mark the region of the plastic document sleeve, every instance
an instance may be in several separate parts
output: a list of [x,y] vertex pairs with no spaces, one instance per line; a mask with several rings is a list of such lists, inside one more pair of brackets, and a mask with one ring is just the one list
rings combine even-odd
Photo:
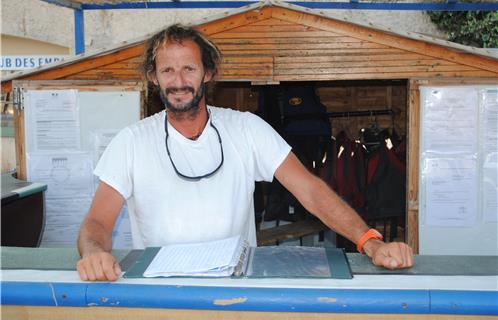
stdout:
[[[275,278],[323,278],[352,279],[352,274],[350,266],[343,249],[335,248],[309,247],[283,246],[249,247],[244,240],[238,248],[234,251],[237,257],[236,265],[218,265],[206,270],[196,269],[189,270],[189,268],[175,272],[161,272],[151,273],[149,268],[162,249],[158,247],[146,248],[141,255],[124,274],[123,278],[164,277],[218,277]],[[216,253],[214,253],[214,259],[217,259]]]

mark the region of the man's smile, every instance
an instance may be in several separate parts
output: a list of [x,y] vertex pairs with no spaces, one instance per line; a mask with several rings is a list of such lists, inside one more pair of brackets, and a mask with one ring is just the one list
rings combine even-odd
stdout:
[[188,93],[194,94],[195,92],[194,88],[190,87],[186,87],[178,88],[171,87],[165,89],[167,95],[173,94],[171,95],[181,95],[179,96],[190,94]]

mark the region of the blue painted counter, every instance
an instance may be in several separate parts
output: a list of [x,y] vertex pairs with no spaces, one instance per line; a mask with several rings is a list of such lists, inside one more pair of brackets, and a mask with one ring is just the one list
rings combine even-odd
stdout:
[[157,308],[192,309],[244,311],[343,313],[449,314],[498,315],[498,291],[428,290],[357,289],[289,288],[200,286],[106,283],[77,283],[2,281],[1,294],[2,305],[62,306],[83,307],[95,306],[108,307]]
[[[105,309],[119,319],[136,309],[139,317],[148,310],[155,310],[152,319],[158,311],[171,310],[198,311],[197,318],[209,319],[203,315],[210,311],[228,311],[253,315],[258,312],[282,313],[284,319],[290,319],[288,314],[309,313],[321,314],[334,313],[338,316],[342,314],[390,314],[417,315],[436,319],[438,315],[472,315],[486,315],[494,319],[498,314],[498,271],[495,267],[497,259],[473,258],[468,260],[474,264],[478,261],[483,265],[471,269],[468,275],[457,270],[449,271],[450,275],[442,275],[437,266],[452,265],[451,258],[416,257],[418,265],[411,270],[389,272],[385,270],[372,270],[363,264],[371,263],[362,256],[348,256],[354,275],[353,279],[334,279],[232,278],[176,278],[120,279],[116,282],[82,282],[73,267],[78,255],[70,250],[64,253],[50,249],[5,249],[2,256],[1,304],[5,308],[56,307],[50,310],[69,308],[73,310],[80,309],[82,315]],[[468,264],[457,258],[452,266],[460,264],[466,270]],[[28,312],[24,309],[17,312],[12,318]],[[216,319],[220,315],[215,313],[210,319]],[[116,252],[117,257],[126,254]],[[48,258],[51,263],[42,263]],[[105,318],[107,314],[98,316]]]

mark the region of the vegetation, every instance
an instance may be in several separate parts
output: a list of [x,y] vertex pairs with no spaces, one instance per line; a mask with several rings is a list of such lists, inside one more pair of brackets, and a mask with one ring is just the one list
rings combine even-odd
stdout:
[[428,14],[437,27],[448,34],[449,40],[455,42],[475,47],[488,48],[498,48],[498,11],[430,11]]

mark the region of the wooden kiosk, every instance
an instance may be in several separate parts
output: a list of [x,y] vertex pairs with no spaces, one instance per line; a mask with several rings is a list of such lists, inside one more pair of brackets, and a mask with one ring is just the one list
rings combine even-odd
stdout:
[[[255,4],[232,11],[198,25],[199,29],[213,39],[223,53],[223,62],[216,86],[208,91],[209,104],[253,111],[257,108],[257,93],[252,89],[257,86],[299,81],[315,81],[321,101],[330,112],[350,112],[360,110],[391,109],[394,115],[380,116],[375,121],[388,126],[394,123],[398,130],[407,135],[407,193],[406,241],[417,250],[418,246],[418,212],[420,103],[418,90],[420,85],[434,85],[497,84],[498,60],[490,51],[469,47],[416,34],[402,33],[368,24],[339,19],[325,13],[277,2]],[[159,110],[142,84],[140,68],[145,39],[97,52],[89,52],[55,65],[15,75],[2,81],[2,90],[9,93],[16,106],[22,104],[22,91],[35,88],[75,88],[81,90],[109,90],[119,88],[123,90],[141,90],[143,99],[142,116],[148,116]],[[22,108],[15,108],[18,173],[20,178],[25,178],[24,133]],[[373,119],[369,116],[363,117],[333,119],[341,127],[348,126],[353,133]]]
[[[334,123],[355,132],[373,120],[368,112],[389,109],[392,113],[377,116],[375,121],[384,126],[394,125],[401,132],[407,135],[406,227],[404,231],[406,240],[417,252],[419,245],[419,200],[421,113],[420,86],[498,86],[498,57],[488,50],[473,48],[409,32],[404,33],[362,22],[345,20],[326,13],[275,1],[271,1],[247,6],[201,22],[195,26],[213,39],[222,51],[223,61],[215,86],[208,89],[208,102],[214,105],[252,111],[256,111],[258,98],[256,87],[292,82],[314,82],[322,103],[326,105],[328,112],[345,113],[345,117],[334,119]],[[57,64],[14,75],[2,81],[2,90],[8,93],[15,106],[18,170],[19,178],[26,178],[23,118],[23,94],[27,89],[72,88],[85,91],[102,90],[132,90],[141,92],[141,116],[146,117],[158,111],[152,92],[143,83],[139,68],[146,38],[101,51],[86,53]],[[365,117],[348,117],[347,112],[368,111]],[[430,309],[424,309],[418,317],[427,319]],[[271,311],[294,312],[291,306]],[[299,309],[306,312],[337,312],[333,310],[325,311]],[[268,311],[261,306],[248,311]],[[403,288],[389,286],[395,291]],[[496,297],[496,288],[490,298]],[[89,284],[85,290],[93,290]],[[388,310],[380,313],[392,313]]]

